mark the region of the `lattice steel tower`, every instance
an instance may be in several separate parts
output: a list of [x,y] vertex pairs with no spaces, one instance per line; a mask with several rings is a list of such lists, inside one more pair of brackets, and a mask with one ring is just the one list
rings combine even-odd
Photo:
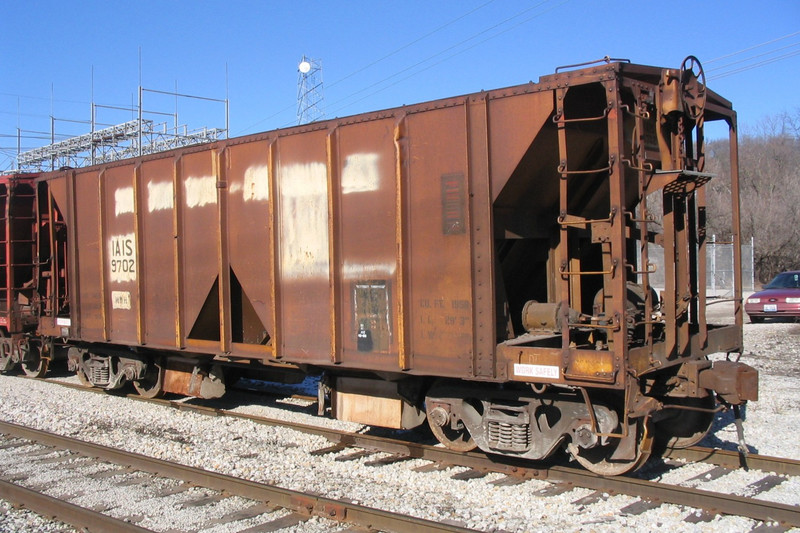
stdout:
[[323,88],[322,67],[321,60],[311,59],[304,55],[298,66],[297,118],[298,124],[302,124],[316,121],[324,118],[324,111],[322,106],[323,98]]

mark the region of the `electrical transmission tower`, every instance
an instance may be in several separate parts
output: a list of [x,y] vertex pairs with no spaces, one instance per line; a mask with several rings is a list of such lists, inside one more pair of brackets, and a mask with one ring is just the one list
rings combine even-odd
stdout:
[[[144,88],[140,86],[138,107],[128,108],[91,104],[91,121],[85,123],[91,125],[91,132],[56,141],[55,120],[64,120],[51,117],[51,144],[25,151],[18,150],[16,170],[25,171],[53,170],[64,167],[77,168],[160,152],[184,146],[211,142],[227,137],[229,129],[228,120],[228,99],[223,100]],[[194,99],[225,104],[225,128],[203,128],[191,130],[179,123],[177,108],[173,114],[143,109],[143,93],[159,93],[177,98]],[[138,111],[138,118],[119,124],[101,124],[96,120],[97,108],[103,108],[129,112]],[[172,116],[174,123],[171,127],[167,122],[157,123],[144,116]],[[21,145],[22,130],[18,130],[18,145]],[[98,125],[106,126],[98,129]]]
[[322,106],[323,96],[323,90],[322,67],[321,60],[317,60],[309,58],[304,55],[301,61],[298,65],[298,87],[297,98],[298,102],[297,113],[298,124],[302,124],[316,121],[324,117],[324,111]]

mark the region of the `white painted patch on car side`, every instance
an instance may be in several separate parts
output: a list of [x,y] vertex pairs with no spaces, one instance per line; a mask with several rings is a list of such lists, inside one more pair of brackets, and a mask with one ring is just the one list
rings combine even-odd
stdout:
[[189,177],[184,181],[185,193],[184,201],[187,208],[191,208],[200,207],[211,204],[216,204],[217,200],[217,195],[216,180],[214,176],[204,176],[200,177]]
[[280,167],[280,256],[281,274],[284,279],[328,279],[329,273],[328,195],[327,190],[327,167],[325,163],[292,164]]
[[245,201],[265,201],[269,199],[269,169],[267,165],[255,165],[249,167],[245,172],[244,178],[243,197]]
[[375,191],[380,188],[380,180],[379,165],[380,154],[374,153],[356,153],[347,156],[342,173],[341,181],[342,193],[346,194]]
[[126,213],[134,213],[135,205],[133,187],[125,187],[115,190],[115,215],[119,216]]
[[161,210],[172,210],[174,205],[174,194],[172,182],[149,182],[147,185],[147,203],[149,212],[153,212]]

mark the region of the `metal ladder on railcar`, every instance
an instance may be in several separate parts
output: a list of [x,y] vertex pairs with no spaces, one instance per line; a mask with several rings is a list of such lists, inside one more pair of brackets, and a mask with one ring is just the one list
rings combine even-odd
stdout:
[[[610,147],[607,167],[587,169],[570,169],[567,142],[567,132],[569,126],[592,122],[615,120],[618,111],[608,105],[600,115],[587,117],[566,118],[563,107],[558,108],[553,120],[557,128],[559,151],[559,164],[557,172],[560,176],[559,195],[559,239],[556,251],[556,297],[566,304],[562,306],[562,313],[566,313],[571,308],[582,311],[582,281],[585,276],[603,276],[602,285],[605,298],[614,301],[624,301],[626,288],[625,275],[625,249],[617,250],[614,245],[615,240],[624,239],[624,232],[614,238],[613,231],[624,231],[624,223],[622,210],[623,182],[618,176],[620,166],[614,155],[615,151]],[[588,178],[605,174],[609,185],[609,211],[607,217],[592,219],[569,213],[570,187],[574,179]],[[568,352],[572,346],[571,331],[576,327],[604,330],[608,349],[612,350],[614,345],[623,343],[626,337],[624,309],[609,309],[605,306],[610,315],[607,320],[588,323],[570,324],[566,314],[562,315],[562,347],[565,353],[565,377],[570,378]],[[590,231],[593,240],[597,240],[601,246],[602,270],[582,271],[580,255],[575,252],[578,239],[572,235],[579,230]],[[565,87],[557,90],[557,101],[563,106],[569,88]],[[599,377],[593,381],[615,382],[615,376],[609,375],[603,378]]]
[[[4,304],[2,310],[7,321],[6,326],[10,333],[21,332],[24,327],[35,322],[38,314],[38,303],[36,271],[37,267],[37,246],[36,231],[37,219],[34,208],[36,204],[37,196],[34,189],[28,185],[8,184],[0,195],[0,201],[3,207],[0,222],[3,229],[0,247],[3,251],[0,257],[0,275],[3,279]],[[22,187],[30,188],[30,192],[16,190]]]
[[[645,152],[645,123],[653,118],[658,128],[658,117],[650,117],[647,103],[653,96],[634,86],[635,110],[622,103],[607,106],[603,114],[595,117],[567,118],[560,108],[553,119],[558,128],[560,189],[560,238],[557,250],[559,298],[572,306],[579,302],[582,276],[603,275],[604,297],[618,303],[607,324],[580,324],[580,327],[603,328],[609,330],[608,349],[625,342],[628,328],[642,326],[645,343],[652,351],[655,325],[663,322],[651,319],[658,302],[650,291],[650,277],[656,267],[651,263],[647,244],[656,237],[647,227],[654,222],[648,212],[646,196],[654,190],[663,190],[664,232],[660,237],[664,244],[665,284],[663,296],[665,351],[668,359],[689,353],[693,330],[698,333],[700,342],[704,343],[708,332],[705,316],[705,292],[700,284],[705,282],[706,271],[705,208],[705,185],[713,176],[703,172],[703,107],[696,98],[677,114],[677,129],[661,147],[670,161],[661,164],[677,170],[656,170]],[[609,136],[608,165],[603,168],[574,170],[569,167],[567,132],[569,125],[608,119],[610,132],[622,131],[623,112],[633,116],[635,124],[632,152],[627,159],[623,153],[621,140]],[[568,213],[570,179],[586,175],[596,176],[603,173],[608,173],[610,208],[608,218],[591,220]],[[570,232],[577,229],[591,230],[593,242],[599,241],[602,247],[603,269],[598,271],[581,271],[578,256],[572,254],[573,242]],[[638,276],[643,287],[644,319],[633,323],[626,307],[629,275]],[[638,212],[628,212],[624,205],[626,167],[638,173]],[[627,239],[638,233],[639,260],[628,261]],[[569,329],[565,318],[562,322],[563,346],[566,352],[569,342]],[[695,64],[685,62],[678,77],[682,80]],[[558,101],[564,103],[568,88],[558,89]]]

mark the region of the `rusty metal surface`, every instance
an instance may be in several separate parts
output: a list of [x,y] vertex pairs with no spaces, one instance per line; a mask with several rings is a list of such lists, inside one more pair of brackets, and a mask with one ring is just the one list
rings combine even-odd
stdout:
[[[653,499],[696,507],[702,505],[703,498],[692,503],[691,499],[696,493],[716,507],[720,502],[714,500],[715,494],[707,491],[692,492],[629,477],[614,479],[604,478],[572,468],[519,461],[511,458],[489,457],[480,453],[460,453],[444,448],[361,433],[352,433],[319,426],[266,418],[203,405],[159,399],[146,399],[131,395],[131,399],[170,406],[174,408],[214,416],[224,415],[270,426],[287,426],[305,433],[322,436],[334,443],[331,447],[321,449],[311,454],[336,453],[352,447],[427,460],[439,465],[458,465],[478,470],[500,472],[517,479],[543,479],[572,482],[576,485],[599,490],[612,490],[638,497],[651,494]],[[800,475],[800,461],[750,453],[744,459],[739,452],[693,446],[686,449],[666,450],[664,458],[719,465],[727,469],[748,468],[792,476]],[[729,514],[754,517],[773,516],[772,521],[780,516],[791,524],[800,519],[800,512],[794,507],[722,494],[722,504],[727,505]],[[78,387],[70,383],[55,382],[61,387]],[[668,488],[668,493],[658,493],[661,487]],[[745,505],[737,508],[742,501]]]
[[33,175],[0,176],[0,326],[5,327],[6,334],[20,333],[29,327],[38,314],[38,298],[34,297],[38,287],[34,269],[36,258],[36,242],[34,232],[37,226],[36,193]]
[[[509,458],[488,457],[479,453],[457,453],[443,448],[358,433],[349,433],[316,426],[292,424],[294,429],[326,437],[337,445],[317,451],[321,454],[340,451],[347,447],[359,447],[364,449],[421,458],[442,464],[463,466],[483,471],[501,472],[513,478],[561,481],[595,490],[632,495],[636,497],[697,508],[712,509],[719,513],[750,517],[757,520],[776,520],[796,525],[800,522],[800,513],[796,507],[752,498],[711,492],[690,487],[681,487],[631,477],[607,478],[573,468],[557,465],[540,468]],[[722,465],[726,468],[741,467],[738,453],[693,447],[687,450],[675,450],[667,456]],[[751,454],[747,459],[747,467],[796,476],[800,466],[797,462]],[[287,421],[267,419],[178,402],[172,402],[176,408],[201,412],[216,416],[222,413],[268,425],[286,425]],[[315,509],[335,509],[335,506],[318,506],[307,500],[294,500]],[[348,508],[346,518],[351,519],[358,516]],[[160,403],[166,403],[163,399],[154,401]],[[69,386],[60,382],[58,386]]]
[[73,526],[90,531],[114,533],[142,533],[151,532],[152,530],[141,527],[124,520],[114,518],[92,510],[80,507],[65,501],[4,481],[0,479],[0,497],[32,511],[46,517],[54,517]]
[[[535,83],[260,134],[87,169],[45,175],[53,200],[66,219],[69,235],[71,337],[83,341],[143,345],[155,349],[186,349],[209,356],[497,381],[558,382],[624,389],[628,369],[640,374],[703,355],[712,344],[734,351],[741,343],[741,308],[723,343],[705,323],[703,291],[696,270],[703,272],[704,227],[696,212],[704,208],[702,157],[696,106],[686,112],[681,83],[695,80],[681,70],[612,63],[545,76]],[[645,196],[664,190],[664,246],[671,251],[661,318],[652,320],[657,303],[648,290],[634,311],[628,304],[630,281],[648,285],[647,257],[634,252],[653,236],[641,206]],[[521,309],[531,299],[559,310],[546,321],[557,337],[526,339]],[[706,90],[706,120],[736,121],[729,102]],[[731,145],[736,182],[735,142]]]
[[[309,515],[313,514],[328,518],[383,530],[398,531],[433,531],[452,532],[465,531],[465,528],[380,510],[343,501],[250,481],[141,455],[24,427],[0,421],[0,431],[47,445],[64,448],[89,456],[164,476],[170,477],[246,498],[267,502]],[[105,531],[148,531],[133,527],[126,529],[101,529]],[[80,525],[90,525],[79,521]]]

